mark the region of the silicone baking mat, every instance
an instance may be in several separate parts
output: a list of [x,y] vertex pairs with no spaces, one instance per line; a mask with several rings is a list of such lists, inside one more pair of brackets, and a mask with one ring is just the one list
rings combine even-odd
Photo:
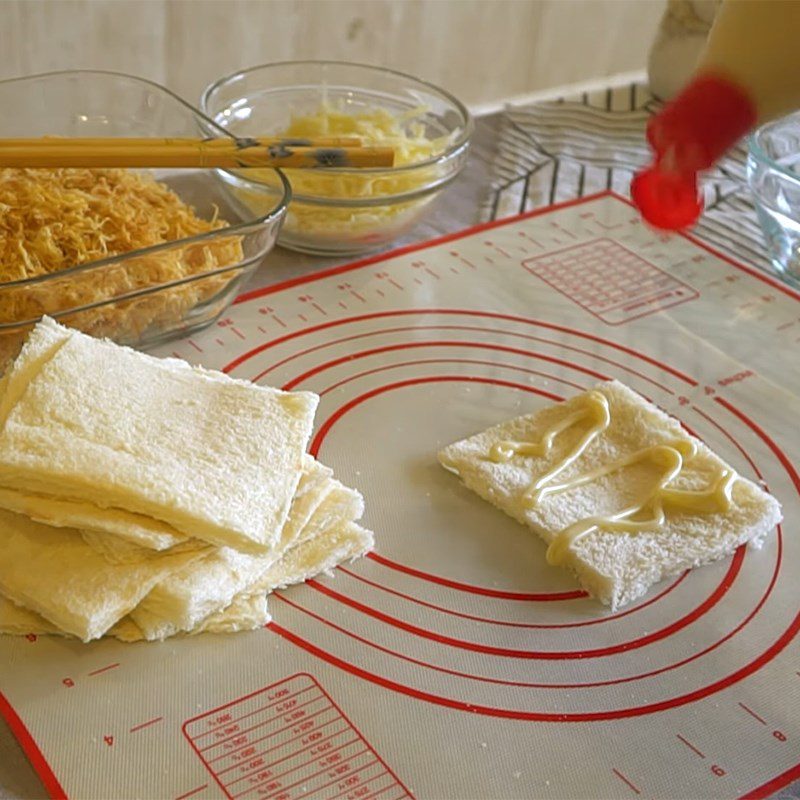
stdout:
[[[686,238],[662,239],[643,227],[626,201],[606,195],[495,224],[241,297],[216,327],[160,350],[261,383],[317,391],[322,398],[311,450],[366,496],[366,524],[376,531],[378,549],[370,557],[270,598],[274,622],[258,632],[127,646],[111,641],[84,644],[57,638],[3,638],[0,644],[1,708],[54,796],[109,797],[340,799],[458,798],[699,797],[765,796],[800,774],[800,546],[797,539],[800,389],[794,354],[800,339],[800,298],[793,291]],[[729,560],[666,581],[632,606],[612,614],[583,594],[568,573],[546,566],[543,545],[530,533],[468,492],[435,462],[438,447],[509,417],[537,409],[614,376],[675,414],[745,475],[765,483],[783,503],[786,521],[760,551],[741,549]]]

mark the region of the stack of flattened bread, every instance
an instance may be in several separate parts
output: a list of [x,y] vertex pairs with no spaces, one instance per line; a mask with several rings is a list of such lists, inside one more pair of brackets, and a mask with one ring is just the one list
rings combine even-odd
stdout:
[[160,640],[173,635],[248,630],[269,622],[266,597],[272,590],[302,581],[369,551],[374,535],[357,524],[363,512],[362,495],[337,481],[330,470],[305,453],[319,397],[309,392],[285,392],[255,385],[173,359],[159,359],[68,329],[46,318],[34,329],[19,356],[0,381],[0,633],[49,633],[69,635],[88,641],[107,635],[126,641]]

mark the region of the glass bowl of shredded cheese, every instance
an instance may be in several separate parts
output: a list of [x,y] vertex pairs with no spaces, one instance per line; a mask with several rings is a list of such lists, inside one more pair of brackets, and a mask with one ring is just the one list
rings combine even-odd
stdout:
[[[294,195],[278,242],[284,247],[319,255],[352,255],[385,247],[409,230],[428,209],[442,189],[458,175],[466,161],[473,123],[466,107],[446,91],[407,75],[382,68],[342,62],[307,61],[275,63],[252,68],[223,78],[204,90],[200,109],[218,125],[238,136],[274,135],[295,138],[346,136],[359,138],[363,145],[389,146],[395,149],[395,166],[389,169],[284,170]],[[264,192],[281,192],[274,172],[258,169],[220,170],[218,174],[234,196],[257,213],[266,199]]]
[[[122,343],[146,346],[189,333],[216,320],[233,300],[239,288],[275,244],[291,191],[279,175],[257,211],[229,197],[212,170],[40,169],[0,169],[0,372],[15,354],[27,331],[45,314],[66,324]],[[0,81],[0,105],[14,111],[0,117],[0,137],[198,137],[211,130],[216,137],[229,135],[187,103],[157,84],[122,74],[92,71],[68,71]]]

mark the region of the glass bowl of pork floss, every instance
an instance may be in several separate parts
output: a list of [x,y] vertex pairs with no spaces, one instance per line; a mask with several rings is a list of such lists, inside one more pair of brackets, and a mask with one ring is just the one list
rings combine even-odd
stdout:
[[[31,169],[0,168],[0,372],[17,352],[27,332],[44,314],[88,333],[143,348],[209,325],[223,313],[243,284],[274,245],[291,195],[287,182],[277,172],[257,211],[225,192],[211,170]],[[123,74],[94,71],[67,71],[0,81],[0,105],[15,112],[0,117],[0,138],[66,137],[107,138],[227,136],[231,135],[171,92],[155,83]]]
[[[466,107],[447,91],[401,72],[366,65],[326,61],[303,61],[267,64],[232,74],[209,86],[202,95],[200,108],[213,122],[238,136],[280,136],[299,140],[317,137],[354,137],[365,146],[392,147],[396,156],[393,168],[304,170],[290,169],[283,171],[291,185],[293,198],[278,243],[284,247],[316,255],[347,256],[387,247],[408,231],[430,209],[430,205],[459,174],[466,160],[474,124]],[[264,190],[279,195],[282,190],[275,173],[258,169],[218,171],[221,179],[242,202],[258,214],[265,200]]]

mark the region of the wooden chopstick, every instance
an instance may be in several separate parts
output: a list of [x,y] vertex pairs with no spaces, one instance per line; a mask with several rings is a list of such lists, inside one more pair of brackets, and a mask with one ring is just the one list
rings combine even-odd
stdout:
[[76,137],[45,136],[38,138],[0,138],[0,146],[39,147],[44,146],[48,147],[55,143],[68,143],[70,147],[116,146],[125,148],[136,147],[156,147],[203,142],[210,146],[229,146],[238,142],[251,143],[255,142],[263,146],[278,145],[312,147],[359,147],[363,145],[360,138],[351,136],[339,136],[304,138],[300,137],[227,137],[200,139],[184,137],[97,137],[93,138]]
[[298,140],[238,139],[97,139],[93,140],[47,137],[42,139],[0,139],[0,167],[25,168],[57,168],[61,167],[86,168],[120,167],[227,168],[276,167],[307,168],[338,168],[391,167],[394,163],[393,148],[350,146],[323,146],[316,138],[311,145],[294,143]]

